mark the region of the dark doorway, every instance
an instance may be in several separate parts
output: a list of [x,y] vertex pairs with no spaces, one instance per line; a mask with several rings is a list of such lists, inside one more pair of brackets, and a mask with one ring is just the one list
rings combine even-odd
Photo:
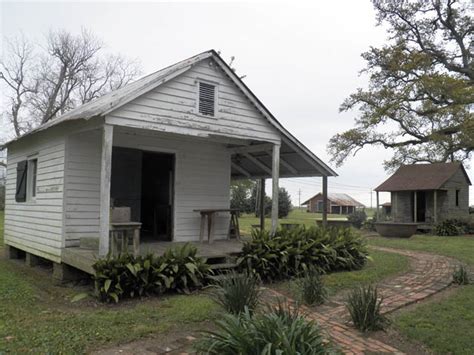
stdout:
[[155,240],[168,241],[172,241],[172,218],[173,190],[174,154],[144,152],[142,161],[143,165],[142,172],[142,193],[141,204],[142,216],[141,220],[142,224],[142,237],[151,237]]
[[[412,196],[412,200],[414,203],[414,199],[416,195],[416,216],[417,222],[425,222],[426,220],[426,195],[425,191],[417,191],[416,194],[414,192]],[[414,208],[414,204],[413,203],[413,208]]]
[[142,223],[141,232],[141,240],[160,241],[171,241],[173,237],[172,219],[174,188],[174,154],[147,152],[136,149],[114,147],[112,157],[111,199],[114,207],[131,207],[131,221],[138,221]]

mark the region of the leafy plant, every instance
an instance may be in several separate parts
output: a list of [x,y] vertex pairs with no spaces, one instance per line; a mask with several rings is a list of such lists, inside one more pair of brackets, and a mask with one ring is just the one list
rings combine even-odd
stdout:
[[210,272],[205,260],[196,256],[197,249],[188,243],[182,246],[170,248],[161,256],[148,255],[144,257],[137,257],[127,254],[123,254],[117,257],[108,256],[97,261],[93,266],[95,272],[94,279],[96,296],[102,301],[109,302],[117,302],[123,298],[130,298],[153,294],[160,294],[166,291],[188,292],[192,289],[203,286]]
[[464,265],[459,265],[461,266],[457,267],[453,273],[453,282],[459,285],[466,285],[470,283],[469,276],[468,272]]
[[381,314],[381,310],[382,298],[379,298],[377,288],[370,285],[358,287],[352,290],[349,295],[346,306],[349,312],[355,327],[361,331],[365,332],[368,331],[383,330],[389,320]]
[[260,288],[260,280],[257,275],[251,274],[246,272],[239,274],[234,271],[229,273],[221,275],[216,281],[216,285],[214,287],[214,292],[210,296],[227,311],[232,314],[239,314],[247,310],[252,315],[258,304],[261,293]]
[[239,354],[243,355],[258,354],[274,355],[272,354],[295,354],[308,355],[327,354],[331,352],[330,346],[324,340],[318,327],[314,321],[309,321],[295,309],[281,303],[275,308],[268,306],[266,312],[252,316],[248,310],[238,315],[226,314],[223,319],[216,322],[217,330],[213,332],[206,332],[203,338],[195,344],[195,348],[199,354],[215,354],[224,355]]
[[360,269],[365,264],[368,254],[366,246],[359,234],[349,229],[311,227],[307,228],[302,226],[289,230],[278,230],[276,234],[271,237],[269,232],[256,230],[252,231],[252,239],[244,244],[242,253],[238,260],[240,269],[258,274],[264,280],[275,280],[298,276],[310,267],[323,271],[349,270]]
[[455,219],[448,219],[438,223],[435,227],[435,234],[439,236],[456,236],[462,233],[459,223],[460,222]]
[[302,278],[298,279],[297,283],[301,300],[306,304],[311,306],[314,305],[318,305],[323,304],[327,297],[327,291],[323,283],[320,272],[317,269],[310,267],[304,274]]
[[204,258],[197,257],[197,248],[188,243],[186,244],[168,249],[159,259],[159,264],[155,267],[155,271],[160,274],[165,282],[166,288],[180,292],[188,293],[193,289],[203,286],[210,272],[210,267]]
[[360,210],[358,211],[354,211],[352,214],[348,215],[347,220],[350,221],[353,226],[359,229],[361,228],[364,223],[367,219],[367,215],[366,215],[365,211]]

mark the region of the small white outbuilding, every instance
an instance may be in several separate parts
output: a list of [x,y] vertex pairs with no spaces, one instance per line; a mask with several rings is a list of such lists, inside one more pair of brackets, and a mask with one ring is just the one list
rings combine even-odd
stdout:
[[[170,242],[198,241],[201,221],[198,209],[228,209],[230,204],[230,180],[244,178],[259,179],[272,178],[273,191],[278,191],[278,177],[321,177],[327,194],[327,177],[337,174],[287,131],[273,116],[214,50],[197,55],[149,75],[73,110],[6,144],[8,151],[5,222],[5,243],[11,255],[20,250],[32,255],[48,259],[57,264],[74,264],[63,257],[68,250],[80,250],[82,239],[98,239],[98,257],[107,254],[110,249],[109,227],[111,206],[126,206],[130,208],[132,221],[142,222],[142,240]],[[215,222],[215,239],[227,239],[230,214],[220,213]],[[273,194],[272,229],[277,228],[277,194]]]

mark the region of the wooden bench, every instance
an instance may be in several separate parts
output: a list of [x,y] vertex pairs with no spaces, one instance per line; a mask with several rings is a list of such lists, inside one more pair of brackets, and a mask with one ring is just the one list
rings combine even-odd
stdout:
[[204,236],[207,223],[207,239],[208,243],[212,243],[214,239],[215,219],[216,215],[220,212],[229,212],[231,215],[228,232],[228,238],[234,237],[239,240],[240,236],[238,217],[239,209],[202,209],[198,210],[194,210],[194,212],[199,212],[201,216],[200,239],[201,244],[204,240]]

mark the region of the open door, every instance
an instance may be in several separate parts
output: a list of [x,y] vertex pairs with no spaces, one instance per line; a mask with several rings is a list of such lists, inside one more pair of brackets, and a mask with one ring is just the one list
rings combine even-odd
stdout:
[[165,153],[143,152],[143,158],[142,181],[142,193],[141,204],[142,216],[141,220],[142,224],[142,236],[149,240],[158,241],[171,241],[173,238],[172,234],[173,228],[172,229],[174,177],[174,155]]
[[114,207],[130,207],[131,213],[131,221],[142,223],[141,232],[141,239],[147,241],[173,241],[173,209],[174,187],[174,172],[175,158],[174,154],[149,152],[136,149],[117,147],[113,147],[112,159],[111,198]]

